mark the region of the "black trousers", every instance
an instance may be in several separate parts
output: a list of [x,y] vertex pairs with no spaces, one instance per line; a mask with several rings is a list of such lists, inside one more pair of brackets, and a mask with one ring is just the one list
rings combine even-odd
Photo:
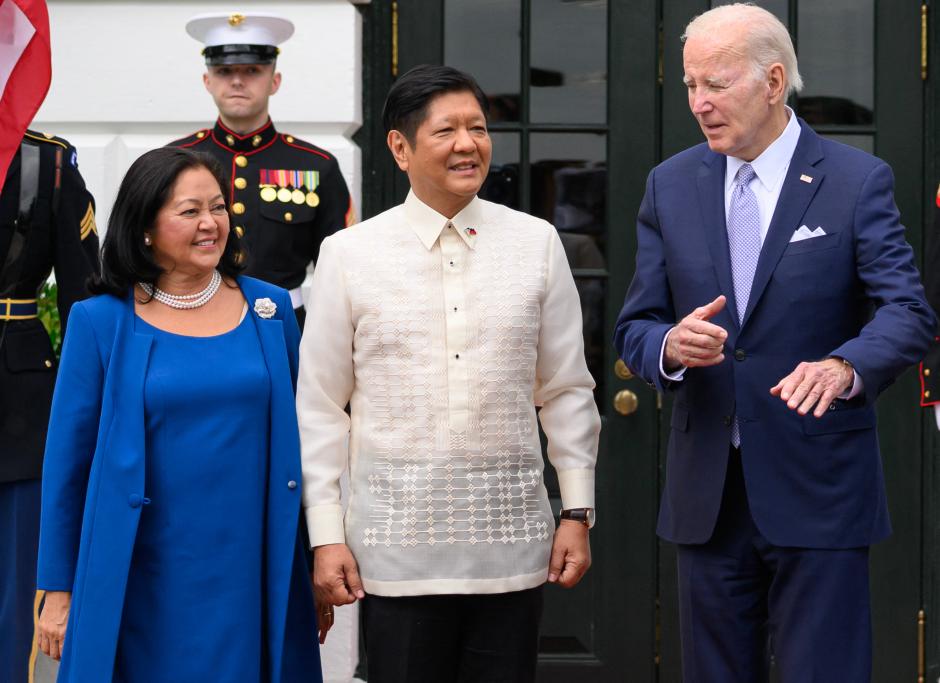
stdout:
[[530,683],[535,681],[539,626],[543,605],[542,586],[518,592],[486,595],[441,595],[402,597],[368,596],[361,602],[369,683]]

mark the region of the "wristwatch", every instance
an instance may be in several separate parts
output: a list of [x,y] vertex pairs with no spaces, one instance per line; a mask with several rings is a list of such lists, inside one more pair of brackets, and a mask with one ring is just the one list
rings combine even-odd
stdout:
[[594,508],[574,508],[570,509],[562,509],[559,518],[564,521],[565,519],[579,522],[589,528],[593,527],[595,519]]

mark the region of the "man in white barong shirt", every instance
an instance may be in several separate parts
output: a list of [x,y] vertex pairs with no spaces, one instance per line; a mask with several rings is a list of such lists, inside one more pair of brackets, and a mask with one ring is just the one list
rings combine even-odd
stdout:
[[[492,158],[484,95],[472,77],[447,67],[420,66],[400,78],[390,91],[383,114],[390,151],[412,185],[405,203],[326,239],[320,251],[303,339],[297,401],[302,443],[304,508],[315,558],[313,577],[324,638],[334,606],[361,600],[370,682],[534,681],[543,583],[575,586],[591,564],[588,531],[593,521],[595,464],[600,423],[584,355],[579,298],[558,233],[549,223],[477,198]],[[558,473],[563,509],[557,531],[543,481],[543,464],[537,424],[537,405],[551,463]],[[351,483],[345,516],[340,501],[340,477],[348,469]]]

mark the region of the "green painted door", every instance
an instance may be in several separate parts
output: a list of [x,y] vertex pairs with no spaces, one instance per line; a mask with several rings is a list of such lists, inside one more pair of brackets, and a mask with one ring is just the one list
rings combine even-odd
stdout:
[[[491,99],[494,162],[484,196],[543,217],[559,227],[581,295],[588,362],[597,383],[596,400],[604,422],[597,478],[598,523],[591,533],[594,565],[582,585],[569,592],[549,586],[542,630],[539,681],[678,683],[681,679],[676,602],[675,551],[654,537],[671,404],[637,379],[618,376],[610,343],[613,325],[634,270],[635,219],[649,170],[659,161],[703,140],[686,104],[679,37],[689,19],[719,2],[702,0],[375,0],[360,8],[363,16],[364,125],[356,137],[364,155],[363,213],[367,218],[401,201],[408,183],[390,162],[379,120],[384,96],[396,75],[419,63],[445,63],[474,73]],[[893,166],[897,183],[896,199],[919,259],[922,252],[924,214],[936,187],[925,179],[925,103],[940,111],[940,96],[920,79],[921,3],[911,0],[758,0],[794,31],[806,90],[792,105],[818,132],[878,154]],[[940,572],[933,571],[940,533],[933,483],[940,487],[940,468],[933,467],[940,443],[917,403],[917,377],[910,371],[883,395],[879,407],[881,439],[895,536],[872,551],[872,579],[876,683],[918,681],[918,611],[927,604],[927,681],[940,676],[940,638],[930,637],[933,605],[940,611]],[[557,486],[550,475],[547,483],[557,502]]]
[[[547,219],[558,228],[581,296],[587,362],[597,384],[596,401],[604,422],[597,475],[598,522],[591,533],[594,566],[580,585],[570,591],[548,586],[541,638],[539,681],[591,681],[654,680],[656,545],[653,531],[657,501],[658,397],[640,380],[617,377],[611,342],[613,326],[634,267],[634,225],[647,171],[656,162],[656,3],[552,0],[406,0],[398,3],[374,2],[364,9],[366,123],[357,140],[362,147],[367,175],[364,190],[364,215],[372,215],[400,201],[407,189],[406,178],[391,167],[376,116],[393,77],[419,63],[446,63],[474,74],[490,98],[494,159],[482,196]],[[561,507],[554,473],[547,467],[546,483],[555,508]]]

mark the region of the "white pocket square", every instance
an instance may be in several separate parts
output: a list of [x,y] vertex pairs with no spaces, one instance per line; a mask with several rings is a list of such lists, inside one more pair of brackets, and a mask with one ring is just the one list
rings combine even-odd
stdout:
[[791,243],[807,239],[823,236],[827,234],[822,227],[818,227],[811,231],[806,225],[801,225],[799,229],[794,232],[790,240]]

